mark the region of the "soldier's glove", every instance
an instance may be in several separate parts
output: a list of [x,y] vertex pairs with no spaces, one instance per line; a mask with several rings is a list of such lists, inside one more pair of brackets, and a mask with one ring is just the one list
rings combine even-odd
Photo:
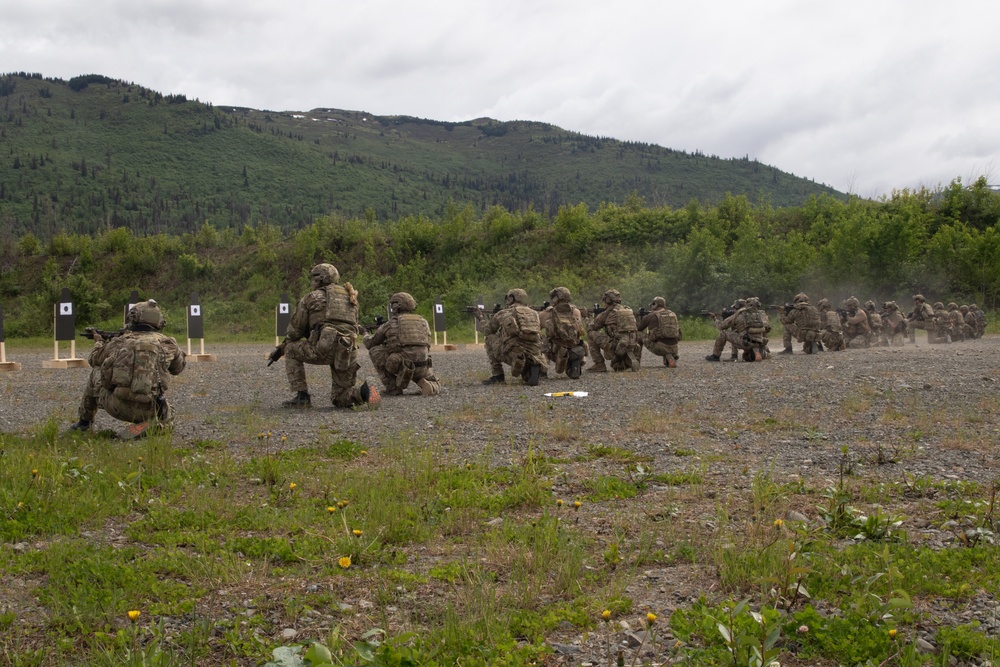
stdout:
[[284,346],[277,346],[273,352],[269,356],[269,361],[267,365],[268,367],[283,357],[284,353]]

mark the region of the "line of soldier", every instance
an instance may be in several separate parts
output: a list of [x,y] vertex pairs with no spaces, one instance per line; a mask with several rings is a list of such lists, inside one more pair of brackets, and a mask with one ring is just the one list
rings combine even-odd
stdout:
[[957,342],[982,337],[987,324],[985,314],[976,304],[959,306],[953,302],[946,307],[941,301],[930,306],[922,294],[914,294],[914,310],[905,317],[895,301],[884,301],[880,310],[870,299],[862,308],[859,299],[852,296],[845,300],[841,308],[834,308],[828,299],[820,299],[814,307],[810,304],[808,295],[800,292],[790,304],[768,306],[781,312],[779,318],[783,326],[783,349],[779,354],[793,354],[793,339],[803,345],[803,352],[809,354],[825,350],[840,351],[849,347],[902,346],[907,339],[915,345],[915,329],[926,329],[930,344]]
[[481,322],[485,336],[485,346],[492,374],[482,384],[496,384],[506,382],[505,365],[510,367],[511,377],[519,377],[530,386],[537,386],[541,377],[547,377],[550,363],[554,364],[554,372],[577,380],[581,375],[585,359],[589,356],[592,361],[587,372],[639,370],[643,348],[662,359],[665,367],[675,368],[679,357],[679,345],[682,334],[676,314],[667,308],[663,297],[655,297],[647,310],[643,308],[636,312],[623,303],[619,292],[611,288],[602,295],[602,304],[589,311],[574,306],[569,288],[557,287],[550,291],[549,301],[540,308],[530,306],[526,291],[517,287],[506,292],[503,304],[489,314],[479,307],[471,310]]

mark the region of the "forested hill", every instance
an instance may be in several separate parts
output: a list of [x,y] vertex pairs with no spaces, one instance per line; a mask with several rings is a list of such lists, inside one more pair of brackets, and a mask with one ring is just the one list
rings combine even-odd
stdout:
[[633,192],[654,206],[682,207],[695,199],[705,206],[720,202],[727,192],[779,206],[803,204],[811,195],[839,192],[749,159],[724,159],[652,145],[581,135],[545,123],[483,119],[452,123],[401,116],[380,117],[362,112],[320,108],[305,112],[273,112],[206,104],[98,75],[79,76],[68,81],[21,73],[0,75],[0,223],[15,235],[31,232],[46,239],[59,231],[86,234],[124,226],[139,234],[197,231],[207,221],[217,229],[262,223],[296,230],[329,213],[389,220],[408,215],[442,215],[450,202],[483,210],[493,205],[554,215],[561,205],[585,203],[593,210],[603,202],[623,203]]

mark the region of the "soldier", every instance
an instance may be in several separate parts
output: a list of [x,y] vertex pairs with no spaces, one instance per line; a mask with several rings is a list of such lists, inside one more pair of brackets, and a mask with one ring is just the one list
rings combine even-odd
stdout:
[[793,334],[797,341],[803,343],[803,350],[807,355],[821,350],[821,323],[818,310],[809,303],[809,297],[804,293],[799,293],[794,297],[792,309],[786,308],[781,317],[781,321],[785,326],[785,332],[783,336],[785,347],[780,354],[792,354],[791,338]]
[[378,405],[380,398],[377,390],[366,382],[356,387],[355,382],[360,366],[357,362],[358,307],[357,292],[350,283],[339,284],[339,271],[331,264],[323,263],[314,266],[310,273],[312,290],[300,300],[290,319],[285,338],[269,357],[273,362],[285,355],[286,374],[291,388],[297,394],[281,404],[287,408],[307,408],[311,406],[304,364],[329,365],[331,373],[331,402],[338,407],[347,407],[367,403]]
[[185,369],[185,355],[174,339],[160,333],[166,324],[159,307],[153,299],[135,304],[130,308],[126,318],[126,332],[106,340],[98,333],[94,334],[95,345],[88,359],[92,370],[79,407],[79,420],[69,428],[74,431],[86,431],[90,429],[99,408],[103,408],[113,418],[135,424],[130,430],[137,438],[144,435],[150,422],[165,424],[171,421],[174,412],[164,396],[167,389],[169,375],[177,375]]
[[389,320],[381,325],[375,332],[364,336],[363,343],[368,350],[373,364],[380,376],[387,395],[402,395],[411,382],[415,382],[424,396],[435,396],[440,392],[440,386],[432,367],[432,360],[429,354],[431,335],[427,321],[415,313],[416,303],[411,294],[400,292],[392,295],[389,302],[390,314]]
[[720,332],[716,339],[712,354],[706,356],[707,361],[720,361],[720,356],[727,342],[733,344],[735,348],[743,350],[743,361],[760,361],[769,355],[767,334],[771,328],[766,313],[760,307],[760,300],[756,297],[746,298],[746,305],[727,318],[721,320],[716,315],[716,325]]
[[927,331],[928,335],[928,342],[933,342],[932,340],[935,336],[936,327],[934,311],[926,301],[925,297],[921,294],[913,295],[914,309],[908,318],[908,326],[910,342],[916,345],[915,334],[915,329],[923,329]]
[[821,345],[832,351],[842,351],[846,349],[843,333],[843,329],[840,317],[828,299],[824,298],[817,303],[817,310],[819,314],[821,327],[820,336]]
[[943,303],[944,302],[935,302],[933,305],[936,327],[935,331],[936,335],[935,340],[929,340],[929,342],[936,343],[943,343],[947,344],[952,342],[952,334],[951,319]]
[[549,308],[543,312],[548,314],[540,323],[545,332],[544,338],[547,342],[547,355],[555,364],[556,373],[565,373],[569,378],[576,379],[580,377],[586,353],[584,338],[585,333],[582,316],[579,309],[573,305],[570,290],[565,287],[555,287],[549,294]]
[[859,300],[852,296],[844,302],[847,314],[844,324],[844,338],[846,347],[869,347],[869,337],[871,333],[867,311],[861,309]]
[[[526,291],[516,288],[506,292],[504,307],[491,315],[484,327],[486,352],[490,361],[492,374],[483,384],[505,383],[503,363],[510,365],[512,376],[520,376],[524,382],[530,386],[537,386],[543,365],[547,365],[547,361],[541,352],[541,333],[538,313],[529,306]],[[477,308],[476,319],[482,318],[483,314]]]
[[947,306],[948,316],[950,324],[952,340],[957,342],[966,340],[967,336],[965,328],[965,324],[964,317],[958,306],[955,302],[949,302]]
[[676,314],[672,311],[666,308],[665,299],[659,296],[654,298],[650,305],[650,312],[641,318],[637,326],[638,332],[646,332],[642,335],[642,341],[646,348],[655,355],[663,357],[664,366],[675,368],[679,354],[678,343],[683,338]]
[[977,327],[976,325],[977,338],[982,337],[985,333],[988,324],[985,312],[979,308],[977,304],[973,303],[969,307],[976,317]]
[[601,299],[605,306],[603,311],[590,321],[588,328],[588,341],[593,365],[588,368],[588,372],[607,372],[605,360],[609,360],[613,371],[623,371],[629,369],[638,372],[641,347],[638,341],[637,326],[635,315],[632,309],[621,303],[621,294],[616,290],[612,289],[605,292]]
[[963,304],[959,309],[963,316],[964,328],[967,338],[971,338],[974,339],[979,337],[978,326],[978,322],[974,313],[968,305]]
[[894,301],[888,301],[883,304],[882,309],[883,339],[887,345],[898,346],[902,346],[907,330],[907,321],[899,311],[898,306]]
[[869,327],[871,332],[868,337],[869,345],[889,344],[885,341],[884,326],[881,316],[877,311],[875,303],[871,300],[865,302],[865,310],[867,314]]

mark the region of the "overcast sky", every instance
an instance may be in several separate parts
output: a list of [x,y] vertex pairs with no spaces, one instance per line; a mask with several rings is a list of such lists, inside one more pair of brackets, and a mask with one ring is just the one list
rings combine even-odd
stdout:
[[216,104],[295,112],[327,107],[455,121],[482,118],[547,121],[564,129],[728,157],[748,156],[840,190],[870,196],[986,175],[992,185],[1000,180],[1000,3],[927,0],[634,1],[467,0],[463,1],[276,0],[1,0],[0,69],[64,78],[96,73]]

